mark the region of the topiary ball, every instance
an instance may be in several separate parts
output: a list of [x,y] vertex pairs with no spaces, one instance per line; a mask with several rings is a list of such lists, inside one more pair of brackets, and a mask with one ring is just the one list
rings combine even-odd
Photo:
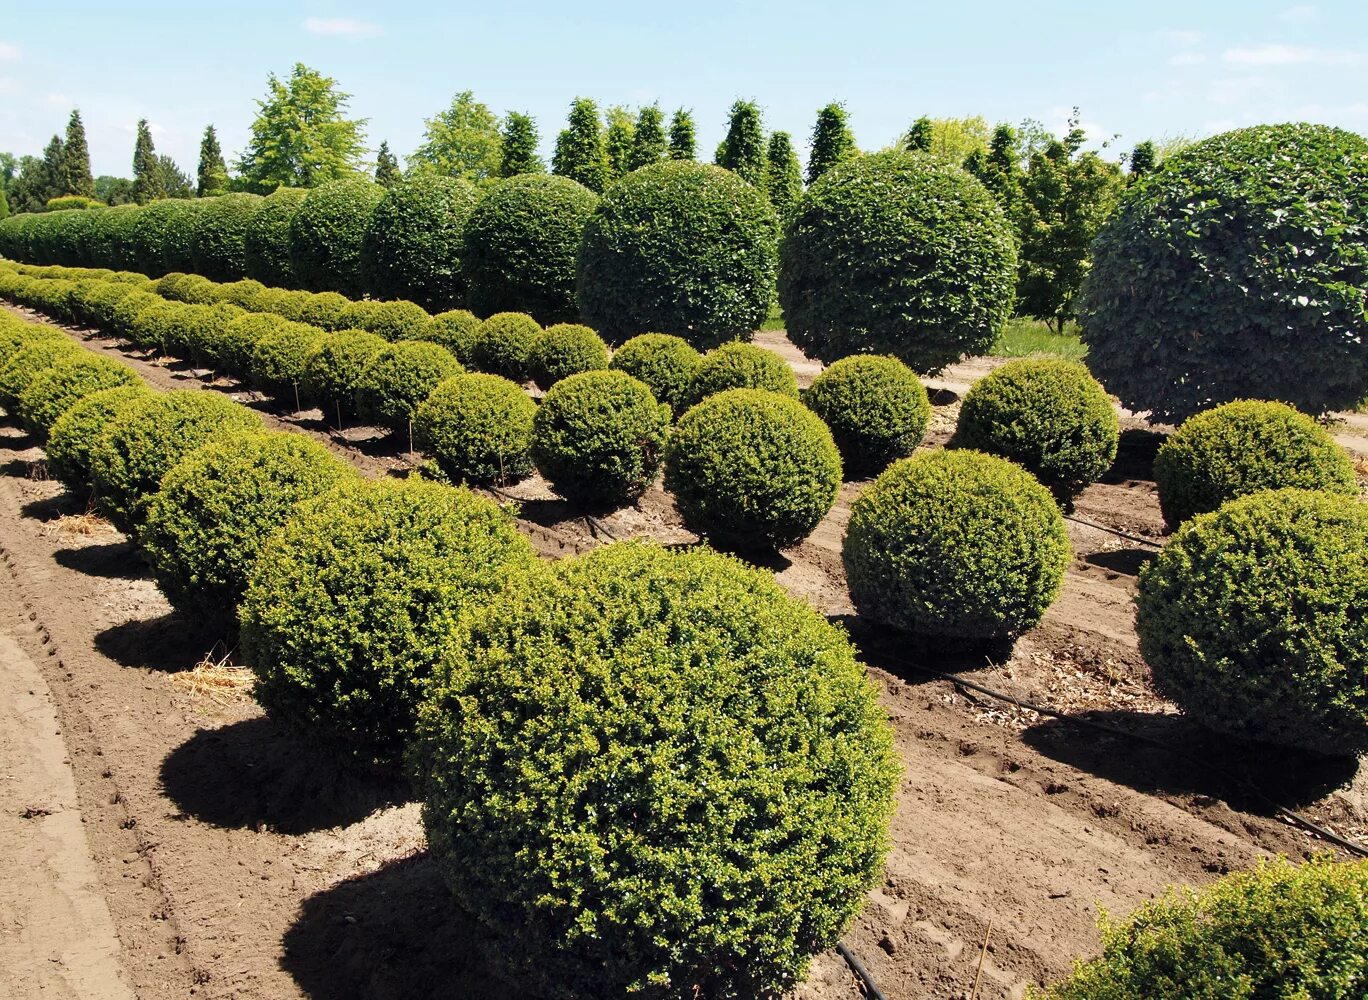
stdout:
[[531,443],[536,405],[519,386],[499,376],[471,373],[444,380],[415,410],[413,425],[415,444],[434,458],[442,472],[456,482],[502,485],[524,477],[532,471]]
[[250,380],[256,388],[300,409],[304,395],[301,391],[305,367],[311,354],[327,335],[323,330],[306,324],[281,321],[278,325],[258,338],[254,344],[248,368]]
[[842,479],[841,458],[829,430],[813,413],[791,396],[755,389],[733,389],[711,396],[682,415],[667,451],[665,485],[674,495],[685,524],[720,547],[745,551],[783,548],[801,541],[833,507]]
[[239,612],[242,653],[258,677],[253,696],[273,715],[364,760],[396,761],[410,738],[429,674],[450,646],[453,629],[464,614],[479,614],[497,599],[507,581],[532,571],[537,559],[511,516],[492,503],[465,491],[415,479],[399,481],[384,479],[343,484],[337,491],[306,504],[265,545],[254,566]]
[[572,502],[597,507],[619,506],[637,499],[655,479],[660,465],[669,427],[669,410],[658,403],[645,385],[619,371],[592,371],[564,378],[550,389],[535,414],[531,453],[537,468],[559,495]]
[[522,995],[569,997],[645,996],[778,997],[803,979],[812,953],[830,946],[860,909],[882,869],[900,767],[884,712],[845,635],[779,587],[770,574],[704,549],[676,553],[626,542],[560,563],[512,592],[452,645],[432,698],[422,709],[414,763],[426,795],[423,817],[429,844],[460,906],[475,916],[488,943],[487,956]]
[[425,172],[408,176],[388,189],[370,217],[361,248],[361,273],[366,291],[378,298],[411,300],[429,309],[446,309],[464,301],[466,288],[461,268],[464,226],[480,197],[476,187],[467,180]]
[[1352,460],[1319,423],[1283,403],[1242,400],[1191,417],[1161,445],[1153,464],[1163,518],[1172,529],[1196,514],[1212,511],[1228,500],[1261,490],[1291,487],[1354,494],[1358,489]]
[[138,317],[147,309],[161,304],[165,301],[154,293],[141,290],[134,290],[119,301],[112,311],[108,332],[112,335],[134,343],[138,324]]
[[1310,413],[1352,408],[1368,391],[1368,339],[1363,307],[1368,291],[1368,140],[1348,131],[1316,125],[1288,124],[1239,129],[1187,146],[1131,188],[1094,243],[1093,261],[1078,308],[1090,368],[1127,407],[1175,423],[1211,406],[1240,398],[1282,399]]
[[384,196],[386,189],[371,181],[357,176],[325,182],[311,191],[294,213],[290,223],[290,259],[295,276],[302,287],[315,291],[334,291],[359,299],[364,292],[360,261],[362,244],[372,213]]
[[137,383],[141,381],[129,367],[113,359],[85,352],[78,352],[66,360],[58,361],[30,382],[20,393],[16,408],[25,426],[41,440],[46,438],[53,425],[70,406],[85,396],[98,391]]
[[894,460],[910,456],[923,439],[932,412],[927,392],[913,371],[894,357],[871,355],[857,355],[839,360],[825,370],[803,395],[803,402],[827,424],[840,453],[847,475],[876,475]]
[[541,328],[528,314],[508,312],[496,314],[485,320],[475,332],[469,348],[470,361],[473,367],[481,372],[500,375],[518,383],[528,381],[532,350],[543,332]]
[[281,315],[296,322],[301,322],[327,330],[345,329],[349,326],[344,320],[344,316],[354,303],[343,295],[333,291],[313,293],[300,291],[291,293],[288,299],[284,300],[276,311]]
[[1110,398],[1082,364],[1051,358],[1017,360],[1001,366],[974,384],[963,399],[953,444],[1009,458],[1035,475],[1062,502],[1067,502],[1109,470],[1117,455],[1120,425]]
[[1242,737],[1330,754],[1356,754],[1368,749],[1368,598],[1368,507],[1355,497],[1288,488],[1243,496],[1186,523],[1141,576],[1137,621],[1141,650],[1152,670],[1155,688],[1208,728]]
[[829,362],[861,352],[894,355],[922,374],[936,372],[967,354],[987,353],[1013,310],[1017,265],[1016,238],[1002,210],[983,185],[966,171],[919,153],[889,151],[857,157],[829,169],[804,195],[787,227],[781,244],[778,289],[789,338],[808,355]]
[[251,311],[270,311],[259,308],[263,293],[267,292],[267,287],[255,279],[242,279],[224,284],[219,286],[218,297],[220,301],[230,303]]
[[192,247],[193,235],[202,207],[194,199],[165,199],[152,202],[141,209],[131,231],[132,247],[136,262],[136,269],[146,274],[155,276],[173,272],[190,272],[194,270]]
[[854,604],[862,616],[872,621],[921,636],[981,642],[1016,637],[1036,625],[1059,594],[1071,553],[1063,518],[1049,491],[1026,471],[1005,459],[967,450],[927,452],[893,464],[853,503],[842,556]]
[[280,187],[264,199],[261,208],[252,219],[244,232],[244,251],[245,273],[268,286],[288,288],[297,287],[299,280],[294,270],[291,258],[291,227],[294,215],[309,193],[307,189]]
[[324,325],[331,329],[360,329],[375,333],[390,341],[428,339],[425,335],[432,324],[432,318],[421,306],[409,301],[383,301],[363,300],[349,303],[339,314]]
[[83,396],[62,413],[53,424],[45,449],[48,472],[74,493],[92,485],[92,453],[105,429],[120,418],[125,407],[151,393],[144,383],[136,383],[102,390]]
[[305,359],[301,383],[307,397],[317,402],[326,420],[334,420],[339,428],[345,419],[358,416],[357,397],[369,368],[377,356],[390,347],[389,343],[377,335],[357,330],[344,330],[326,335],[318,341]]
[[614,343],[643,332],[656,331],[677,335],[702,349],[737,339],[748,339],[765,319],[774,292],[776,219],[765,195],[728,169],[688,161],[669,161],[634,170],[608,188],[586,226],[579,257],[576,298],[585,321]]
[[258,195],[245,193],[229,193],[206,200],[204,206],[199,213],[191,237],[191,260],[196,272],[215,281],[233,281],[247,274],[246,236],[258,213],[262,210],[265,200]]
[[463,365],[472,366],[471,351],[476,333],[482,322],[474,313],[463,309],[456,309],[440,313],[432,317],[432,324],[411,338],[434,342],[446,347]]
[[760,389],[797,397],[798,389],[794,373],[785,360],[776,353],[747,343],[732,342],[713,349],[703,356],[691,384],[689,396],[692,402],[698,402],[716,393],[737,388]]
[[273,313],[247,313],[216,329],[205,343],[205,362],[217,370],[244,377],[249,373],[253,351],[258,340],[282,326],[291,322]]
[[609,352],[603,340],[589,327],[576,324],[559,324],[548,328],[537,338],[530,353],[528,366],[534,383],[544,391],[565,377],[587,371],[606,370],[609,366]]
[[19,400],[31,384],[47,375],[55,365],[76,359],[84,354],[75,343],[64,336],[38,336],[27,339],[6,359],[0,360],[0,406],[13,416],[22,418]]
[[647,333],[631,338],[613,352],[610,362],[610,369],[623,371],[647,385],[657,399],[677,412],[687,407],[694,376],[702,360],[702,355],[680,337],[656,333]]
[[185,360],[201,364],[210,364],[222,331],[246,314],[244,310],[226,303],[211,305],[181,305],[167,314],[161,334],[162,338],[161,348],[167,353]]
[[409,427],[416,409],[443,380],[463,373],[464,369],[446,349],[436,344],[418,341],[401,341],[387,347],[374,356],[362,374],[357,394],[359,412],[362,418],[397,430]]

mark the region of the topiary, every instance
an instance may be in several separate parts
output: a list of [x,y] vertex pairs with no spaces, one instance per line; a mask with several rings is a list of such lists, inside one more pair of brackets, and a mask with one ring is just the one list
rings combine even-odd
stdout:
[[528,380],[531,353],[542,333],[541,327],[528,314],[510,313],[497,313],[485,320],[475,332],[469,347],[470,362],[474,368],[485,373],[501,375],[515,382],[522,383]]
[[357,417],[357,397],[367,370],[378,355],[390,346],[382,337],[364,331],[344,330],[326,335],[317,342],[305,360],[301,383],[308,397],[318,402],[326,418],[335,418],[340,428],[344,418]]
[[299,284],[314,291],[335,291],[357,299],[362,296],[365,287],[360,272],[361,245],[372,213],[384,196],[385,189],[369,180],[356,176],[326,182],[311,190],[290,221],[290,261]]
[[464,614],[481,612],[494,602],[507,582],[532,570],[537,558],[508,513],[466,491],[416,479],[398,480],[348,482],[326,497],[307,503],[267,542],[255,564],[239,612],[241,650],[258,677],[253,696],[272,714],[363,759],[396,760],[410,738],[429,675],[451,642],[452,629]]
[[694,375],[701,363],[702,355],[681,338],[665,334],[647,333],[631,338],[613,352],[610,362],[610,369],[622,371],[645,383],[657,399],[677,412],[683,410],[689,403],[689,395]]
[[269,286],[297,287],[299,280],[293,268],[290,251],[290,234],[294,215],[309,193],[306,189],[280,187],[264,199],[261,208],[251,220],[244,233],[244,252],[245,274]]
[[401,341],[388,346],[373,357],[362,374],[357,394],[359,411],[362,418],[397,430],[409,427],[415,410],[443,380],[463,373],[464,369],[447,350],[439,345],[420,341]]
[[196,272],[216,281],[234,281],[247,273],[246,248],[246,235],[264,204],[264,199],[258,195],[245,193],[230,193],[208,199],[199,213],[191,237],[191,259]]
[[433,457],[442,472],[456,482],[507,484],[532,472],[531,443],[536,405],[519,386],[499,376],[471,373],[442,381],[416,409],[413,420],[414,439],[418,447]]
[[475,335],[482,322],[474,313],[463,309],[445,311],[433,316],[431,324],[411,339],[427,340],[445,346],[463,365],[472,366],[471,349]]
[[222,331],[246,314],[244,310],[226,303],[211,305],[191,305],[181,304],[167,313],[162,333],[162,349],[166,352],[184,359],[208,364]]
[[739,338],[748,339],[765,319],[774,292],[776,220],[765,196],[729,170],[692,162],[674,161],[641,168],[616,181],[605,193],[585,229],[578,265],[576,300],[586,321],[614,343],[649,330],[679,335],[701,349]]
[[134,233],[142,208],[134,204],[129,204],[94,213],[89,226],[82,233],[82,256],[92,263],[118,269],[136,269],[136,248]]
[[258,340],[283,325],[290,322],[277,315],[269,313],[247,313],[216,329],[205,345],[205,361],[213,368],[245,378],[249,371],[253,351]]
[[1028,469],[1064,503],[1107,472],[1116,458],[1119,439],[1119,421],[1108,395],[1082,364],[1053,358],[1021,359],[999,367],[973,385],[963,399],[953,444],[1005,457]]
[[307,360],[313,351],[327,335],[323,330],[306,324],[281,321],[275,328],[263,334],[254,343],[248,368],[251,382],[261,390],[288,402],[292,401],[297,411],[301,406],[300,389]]
[[878,474],[893,460],[910,456],[924,437],[931,413],[927,392],[912,370],[894,357],[858,354],[838,361],[826,369],[803,395],[803,402],[827,424],[840,453],[847,475]]
[[585,226],[599,200],[597,195],[573,179],[547,174],[524,174],[501,180],[487,191],[466,220],[461,262],[470,307],[483,315],[507,311],[525,311],[542,323],[573,322],[579,318],[575,300],[576,263]]
[[747,343],[732,342],[713,349],[703,356],[691,384],[689,394],[691,402],[698,402],[713,394],[735,388],[760,389],[797,397],[798,389],[794,373],[785,360],[776,353]]
[[834,943],[880,878],[900,767],[884,712],[845,635],[779,587],[770,574],[705,549],[676,552],[625,542],[562,563],[516,588],[454,643],[421,718],[413,762],[425,795],[423,817],[430,846],[460,906],[473,914],[489,944],[487,955],[522,996],[778,997],[803,979],[811,954]]
[[362,300],[349,303],[327,327],[333,329],[360,329],[375,333],[390,341],[428,339],[424,336],[433,323],[432,318],[421,306],[409,301],[381,301]]
[[148,291],[136,289],[118,302],[111,313],[108,333],[134,343],[138,325],[138,318],[144,310],[160,305],[165,302],[160,296]]
[[1356,754],[1368,749],[1368,617],[1361,612],[1368,601],[1368,508],[1358,498],[1307,490],[1285,489],[1243,496],[1186,523],[1141,576],[1137,620],[1141,651],[1152,670],[1156,689],[1208,728],[1246,738],[1299,747],[1323,754]]
[[22,417],[19,407],[19,399],[32,383],[47,375],[53,366],[65,361],[73,360],[84,352],[63,335],[26,338],[8,358],[0,362],[0,404],[11,416]]
[[278,313],[292,321],[305,323],[328,331],[350,328],[343,318],[354,303],[340,293],[331,291],[316,293],[297,291],[279,303]]
[[97,391],[84,396],[74,403],[53,423],[45,449],[47,471],[72,491],[84,490],[92,484],[92,454],[100,437],[108,426],[120,418],[124,409],[152,392],[142,382]]
[[139,377],[126,365],[107,357],[79,351],[65,359],[57,360],[28,383],[19,394],[16,409],[26,427],[42,440],[47,437],[54,423],[73,404],[85,396],[98,391],[138,383]]
[[606,344],[591,328],[577,324],[559,324],[545,329],[533,344],[528,365],[533,381],[539,388],[546,390],[565,377],[587,371],[604,370],[609,367],[609,354]]
[[781,244],[778,289],[788,335],[805,354],[830,362],[855,353],[895,355],[919,373],[934,373],[966,354],[987,353],[1012,311],[1017,267],[1016,241],[1008,221],[992,195],[966,171],[923,154],[889,151],[857,157],[829,169],[805,193],[787,227]]
[[93,286],[82,295],[79,303],[80,321],[85,324],[102,330],[109,327],[112,321],[115,308],[123,299],[137,290],[134,285],[107,279],[95,282]]
[[259,281],[252,279],[242,279],[221,285],[218,292],[218,300],[236,305],[244,309],[259,312],[263,293],[267,291],[267,287]]
[[323,446],[299,434],[262,432],[216,439],[189,452],[167,472],[156,495],[151,500],[138,538],[160,587],[173,606],[216,618],[232,616],[247,587],[249,573],[267,538],[282,527],[302,501],[322,495],[356,474]]
[[464,226],[479,198],[476,187],[467,180],[425,172],[411,175],[389,188],[371,215],[362,243],[360,263],[364,289],[378,298],[411,300],[431,309],[446,309],[465,301],[465,284],[461,268]]
[[1352,408],[1368,389],[1368,342],[1363,307],[1368,290],[1368,141],[1350,132],[1318,125],[1290,124],[1240,129],[1196,143],[1170,157],[1127,192],[1120,207],[1098,236],[1079,311],[1090,367],[1125,406],[1171,423],[1217,404],[1241,398],[1280,398],[1310,413]]
[[853,602],[863,618],[926,637],[980,641],[1015,637],[1035,626],[1059,594],[1071,553],[1062,514],[1048,491],[1026,471],[1005,459],[967,450],[927,452],[891,465],[853,504],[842,553]]
[[131,232],[132,248],[136,262],[136,269],[150,275],[161,275],[170,272],[188,272],[193,270],[192,243],[193,235],[200,211],[198,201],[187,199],[165,199],[150,203],[141,210]]

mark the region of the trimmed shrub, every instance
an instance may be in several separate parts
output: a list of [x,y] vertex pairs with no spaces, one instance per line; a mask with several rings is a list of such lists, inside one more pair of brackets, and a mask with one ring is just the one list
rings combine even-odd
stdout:
[[245,193],[230,193],[206,200],[197,218],[191,241],[191,258],[196,272],[216,281],[233,281],[244,276],[247,270],[246,249],[246,235],[264,204],[264,199],[258,195]]
[[55,365],[75,359],[84,353],[75,343],[62,335],[52,336],[37,336],[26,338],[9,357],[0,363],[0,406],[13,416],[22,417],[18,401],[30,385],[47,375]]
[[613,352],[609,368],[624,372],[645,383],[657,399],[677,412],[687,407],[693,379],[703,357],[682,338],[660,333],[647,333],[631,338]]
[[475,186],[466,180],[427,173],[410,175],[388,190],[371,215],[362,243],[360,263],[364,289],[378,298],[412,300],[429,309],[446,309],[465,301],[465,283],[461,269],[463,231],[468,217],[480,198]]
[[531,444],[536,405],[518,385],[499,376],[471,373],[444,380],[415,410],[413,427],[416,446],[433,457],[441,471],[454,481],[502,485],[524,477],[532,471]]
[[452,629],[465,614],[479,614],[498,598],[507,581],[535,568],[536,556],[508,513],[467,491],[415,479],[400,481],[348,482],[329,495],[307,503],[265,545],[254,566],[240,610],[241,650],[258,677],[253,695],[273,715],[364,760],[397,761],[410,737],[428,678],[451,643]]
[[244,233],[244,261],[246,274],[268,286],[292,288],[299,284],[293,267],[290,248],[291,227],[294,215],[309,193],[306,189],[281,187],[265,198],[260,209],[251,220]]
[[138,382],[84,395],[61,414],[52,426],[45,450],[48,472],[73,492],[87,489],[92,483],[92,454],[100,437],[108,426],[120,419],[124,409],[152,392],[143,383]]
[[482,372],[500,375],[518,383],[526,382],[530,374],[529,368],[532,352],[543,331],[536,321],[525,313],[497,313],[483,322],[475,332],[469,347],[470,360],[473,367]]
[[839,360],[826,369],[803,395],[803,402],[824,421],[831,431],[848,475],[878,474],[893,460],[910,456],[922,440],[932,414],[927,392],[912,370],[896,358],[873,355],[857,355]]
[[281,321],[277,326],[258,337],[253,346],[248,368],[251,382],[261,390],[300,407],[300,388],[308,358],[327,335],[325,331],[307,324]]
[[314,291],[334,291],[359,299],[364,291],[360,268],[361,246],[372,213],[386,193],[384,188],[364,178],[355,177],[329,181],[313,189],[295,212],[290,223],[290,260],[299,285]]
[[76,352],[67,360],[56,361],[38,375],[19,394],[16,407],[26,427],[41,439],[46,438],[56,420],[72,405],[85,396],[98,391],[138,383],[138,376],[124,364],[109,358],[87,352]]
[[81,323],[104,330],[111,325],[116,307],[123,299],[137,291],[136,285],[105,279],[98,281],[87,291],[82,294],[77,304]]
[[[560,563],[522,585],[483,617],[469,619],[469,636],[454,644],[431,699],[422,709],[414,764],[427,795],[423,815],[429,844],[460,905],[475,916],[488,943],[487,956],[524,996],[775,997],[787,994],[805,974],[811,954],[835,942],[881,874],[900,767],[884,712],[844,633],[777,585],[770,574],[704,549],[676,553],[627,542]],[[585,845],[612,845],[610,863],[586,863]]]
[[139,310],[133,318],[129,328],[128,338],[134,346],[161,353],[165,351],[171,325],[187,305],[181,302],[157,298]]
[[1097,239],[1079,310],[1089,367],[1127,407],[1173,423],[1214,405],[1242,398],[1282,399],[1310,413],[1352,408],[1368,391],[1368,340],[1365,336],[1364,302],[1368,292],[1368,142],[1351,132],[1317,125],[1291,124],[1244,128],[1183,148],[1131,188]]
[[606,344],[591,328],[576,324],[559,324],[548,328],[537,338],[530,354],[528,366],[534,383],[544,391],[565,377],[587,371],[609,369],[609,354]]
[[330,329],[360,329],[375,333],[390,341],[428,339],[424,336],[432,324],[432,318],[421,306],[409,301],[382,301],[361,300],[349,303],[329,325]]
[[748,343],[732,342],[713,349],[703,356],[690,387],[690,400],[695,403],[719,392],[737,388],[760,389],[797,397],[798,389],[793,371],[781,356],[773,352]]
[[976,641],[1017,637],[1037,624],[1059,594],[1071,553],[1063,517],[1048,490],[1022,468],[1002,458],[966,450],[923,453],[893,464],[854,502],[843,548],[843,559],[853,600],[861,616],[900,630],[929,637]]
[[1141,576],[1137,623],[1142,652],[1153,671],[1155,688],[1203,725],[1223,733],[1330,754],[1356,754],[1368,749],[1368,596],[1368,508],[1358,498],[1307,490],[1285,489],[1243,496],[1186,523]]
[[153,276],[174,272],[189,272],[193,270],[192,242],[201,207],[197,200],[185,199],[166,199],[153,202],[143,207],[132,230],[132,247],[138,270]]
[[575,300],[576,263],[585,226],[599,200],[596,194],[570,178],[546,174],[525,174],[503,179],[489,189],[470,213],[465,226],[461,262],[470,307],[484,316],[507,311],[526,311],[541,323],[572,322],[579,318]]
[[426,340],[445,346],[464,366],[472,366],[471,349],[476,333],[482,322],[474,313],[463,309],[457,309],[440,313],[433,317],[431,325],[418,332],[412,339]]
[[1082,364],[1051,358],[1011,361],[976,382],[964,397],[953,442],[955,446],[978,450],[1010,459],[1034,474],[1062,502],[1067,502],[1109,470],[1117,455],[1120,425],[1110,398]]
[[250,311],[262,311],[259,307],[262,294],[266,291],[266,286],[254,279],[243,279],[222,284],[218,290],[218,301],[229,303]]
[[224,303],[211,305],[181,305],[169,312],[164,333],[163,349],[173,355],[204,364],[210,364],[217,344],[224,330],[246,314],[243,309]]
[[576,299],[585,321],[614,343],[643,332],[657,331],[681,336],[700,349],[739,339],[748,339],[764,320],[774,293],[777,221],[765,196],[738,176],[722,168],[686,161],[673,161],[640,168],[617,181],[605,193],[585,229],[578,265]]
[[1011,226],[991,194],[968,172],[923,154],[889,151],[858,157],[831,168],[818,179],[800,201],[781,243],[778,289],[789,338],[808,355],[829,362],[858,353],[892,354],[920,373],[934,373],[967,354],[986,353],[1013,312],[1017,264],[1016,240]]
[[415,410],[443,380],[463,373],[464,369],[449,351],[436,344],[419,341],[401,341],[387,346],[373,357],[362,374],[358,392],[359,414],[365,419],[397,430],[409,427]]
[[165,300],[150,291],[136,289],[118,302],[111,314],[108,332],[131,342],[135,343],[139,324],[138,318],[144,310],[160,306]]
[[319,404],[326,419],[335,419],[339,428],[345,418],[354,418],[358,415],[357,396],[367,371],[376,357],[391,346],[382,337],[364,331],[344,330],[326,335],[317,342],[305,361],[302,376],[302,384],[307,396]]
[[343,319],[344,315],[354,303],[339,292],[314,293],[295,291],[280,303],[279,314],[293,321],[305,323],[329,331],[351,328]]
[[93,213],[90,223],[81,234],[81,247],[82,257],[92,263],[112,268],[129,270],[137,268],[136,242],[134,234],[142,209],[139,205],[128,204]]
[[216,370],[230,373],[240,378],[248,374],[254,347],[259,339],[288,321],[276,315],[267,313],[245,313],[217,329],[205,344],[205,361]]

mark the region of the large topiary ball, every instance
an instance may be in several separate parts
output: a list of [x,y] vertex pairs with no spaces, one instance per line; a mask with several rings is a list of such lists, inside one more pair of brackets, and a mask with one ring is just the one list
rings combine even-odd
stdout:
[[48,472],[73,492],[83,490],[92,485],[92,454],[105,429],[120,418],[124,409],[151,392],[142,382],[101,390],[84,396],[69,407],[53,424],[45,449]]
[[528,314],[508,312],[495,314],[483,322],[474,332],[469,349],[470,364],[479,371],[500,375],[520,384],[529,378],[532,352],[542,333],[542,328]]
[[492,503],[463,490],[412,479],[348,483],[327,496],[308,503],[265,545],[253,569],[239,613],[242,653],[258,678],[253,694],[273,714],[361,759],[396,761],[409,739],[428,678],[450,645],[454,627],[464,614],[478,614],[496,600],[508,581],[534,569],[536,557],[511,516]]
[[235,281],[247,274],[246,236],[257,215],[263,208],[264,199],[258,195],[245,193],[231,193],[205,200],[204,206],[199,213],[191,238],[191,259],[196,272],[215,281]]
[[473,313],[463,308],[440,313],[432,317],[431,324],[410,338],[430,341],[446,347],[463,365],[472,366],[471,352],[476,332],[483,322]]
[[1193,515],[1211,511],[1232,498],[1267,489],[1292,487],[1352,494],[1358,492],[1353,461],[1317,422],[1283,403],[1243,400],[1229,403],[1188,419],[1159,449],[1153,467],[1164,519],[1174,529]]
[[841,459],[830,432],[820,419],[791,396],[755,389],[734,389],[713,395],[684,414],[668,447],[664,486],[673,493],[686,525],[719,546],[743,551],[786,547],[803,539],[833,507],[842,479]]
[[307,397],[317,402],[325,418],[340,427],[344,420],[358,416],[357,396],[364,381],[366,372],[376,357],[391,346],[378,335],[356,330],[344,330],[327,335],[317,342],[304,362],[302,385]]
[[658,400],[679,412],[689,405],[692,383],[703,356],[680,337],[656,333],[646,333],[631,338],[612,353],[610,368],[623,371],[646,384]]
[[405,178],[387,191],[370,218],[361,248],[361,269],[365,290],[378,298],[411,300],[431,310],[444,310],[464,302],[466,290],[461,268],[464,226],[480,197],[474,185],[465,180],[422,172]]
[[1056,359],[1021,359],[1004,365],[975,383],[963,399],[954,439],[955,445],[1006,457],[1030,471],[1062,501],[1068,501],[1110,469],[1118,450],[1119,421],[1108,395],[1082,364]]
[[490,188],[471,212],[465,226],[461,263],[470,307],[482,315],[511,311],[528,312],[541,323],[574,321],[579,317],[574,297],[577,259],[584,228],[598,201],[598,196],[571,178],[544,174],[524,174],[502,180]]
[[1141,650],[1152,669],[1155,687],[1200,723],[1223,733],[1330,754],[1355,754],[1368,750],[1368,561],[1368,507],[1357,498],[1314,491],[1287,489],[1250,494],[1187,522],[1141,576],[1137,621]]
[[778,289],[788,335],[803,352],[827,362],[858,353],[889,354],[901,359],[918,372],[933,373],[967,355],[988,352],[1013,309],[1017,263],[1016,240],[1010,224],[992,195],[968,172],[923,154],[890,151],[854,158],[827,171],[805,194],[788,224],[781,244]]
[[464,369],[449,351],[436,344],[418,341],[402,341],[388,346],[373,357],[362,374],[357,394],[360,414],[365,419],[396,429],[408,428],[416,409],[443,380],[463,373]]
[[153,276],[179,271],[189,272],[194,270],[193,251],[193,237],[202,208],[197,199],[165,199],[150,203],[142,209],[132,230],[132,243],[138,270]]
[[246,274],[268,286],[291,288],[298,286],[299,280],[294,270],[291,257],[291,228],[294,215],[309,193],[306,189],[281,187],[265,198],[260,209],[252,219],[244,234],[244,261]]
[[258,338],[253,345],[248,371],[252,384],[262,391],[274,396],[298,410],[305,395],[301,390],[306,364],[313,351],[319,346],[327,335],[325,331],[307,324],[281,321],[278,325]]
[[140,379],[129,367],[114,359],[86,352],[77,352],[67,360],[55,363],[27,385],[19,395],[16,408],[26,427],[41,439],[45,439],[56,420],[72,405],[86,395],[102,390],[140,383]]
[[559,324],[548,328],[536,339],[530,353],[528,366],[534,383],[544,391],[565,377],[587,371],[608,369],[609,365],[609,352],[603,340],[591,328],[578,324]]
[[846,473],[852,475],[878,474],[893,460],[910,456],[923,438],[932,413],[927,392],[915,373],[897,358],[873,355],[857,355],[839,360],[825,370],[803,395],[803,402],[826,423],[840,452]]
[[1089,366],[1125,406],[1174,423],[1210,406],[1241,398],[1277,398],[1312,413],[1351,408],[1368,392],[1368,326],[1363,311],[1368,289],[1368,142],[1352,132],[1317,125],[1291,124],[1241,129],[1211,138],[1177,152],[1131,189],[1094,244],[1093,261],[1079,310]]
[[83,236],[83,253],[92,264],[119,269],[136,269],[137,262],[134,232],[143,208],[134,204],[128,204],[95,213]]
[[617,506],[637,499],[657,476],[669,428],[669,410],[657,402],[645,385],[619,371],[591,371],[563,379],[550,389],[535,414],[531,452],[536,467],[562,497],[573,502],[599,507]]
[[63,335],[26,338],[7,359],[0,359],[0,406],[13,416],[22,418],[18,401],[31,384],[47,375],[55,365],[73,360],[84,354],[75,343]]
[[921,636],[979,642],[1018,636],[1036,625],[1059,594],[1070,557],[1070,546],[1062,515],[1048,490],[1026,471],[1005,459],[967,450],[927,452],[893,464],[854,502],[842,552],[851,594],[861,616]]
[[885,714],[846,637],[763,572],[704,549],[676,553],[626,542],[568,561],[522,585],[452,646],[432,699],[423,707],[414,762],[426,796],[423,817],[430,845],[459,904],[478,920],[489,958],[523,995],[564,998],[641,997],[779,997],[803,979],[811,954],[832,944],[863,905],[883,866],[899,766]]
[[297,280],[302,287],[316,291],[335,291],[354,298],[361,298],[365,288],[361,273],[361,247],[372,213],[384,196],[385,189],[372,181],[357,177],[329,181],[311,190],[290,221],[290,261]]
[[798,389],[794,372],[784,359],[776,353],[751,344],[732,342],[713,349],[703,356],[692,381],[689,394],[691,402],[698,402],[716,393],[737,388],[761,389],[797,397]]
[[161,589],[174,606],[215,618],[232,615],[246,588],[251,567],[268,537],[283,526],[301,502],[325,493],[356,474],[323,446],[300,434],[262,432],[214,440],[190,452],[166,473],[157,494],[151,500],[138,538]]
[[613,343],[650,330],[677,335],[702,349],[737,339],[748,339],[765,319],[774,292],[776,219],[765,195],[728,170],[689,161],[672,161],[644,167],[627,175],[609,187],[586,226],[579,258],[576,298],[585,320]]
[[422,307],[411,301],[383,301],[361,300],[349,303],[332,321],[320,324],[330,329],[360,329],[375,333],[390,341],[424,339],[434,320]]
[[531,443],[536,405],[520,386],[500,376],[472,373],[445,380],[416,408],[413,425],[415,444],[434,459],[442,472],[456,482],[502,485],[524,477],[532,471]]

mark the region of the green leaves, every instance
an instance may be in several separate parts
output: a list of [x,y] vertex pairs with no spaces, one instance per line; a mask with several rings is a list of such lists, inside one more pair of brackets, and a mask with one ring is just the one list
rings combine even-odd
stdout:
[[350,95],[339,91],[335,80],[297,62],[288,81],[283,82],[273,73],[268,76],[268,94],[252,124],[250,138],[239,165],[244,180],[265,194],[280,186],[311,187],[359,173],[365,149],[360,132],[366,121],[347,119],[344,114]]
[[847,476],[881,473],[891,461],[911,455],[924,436],[932,412],[926,390],[913,371],[897,359],[885,356],[859,355],[839,360],[824,370],[802,397],[803,402],[827,424],[840,451]]
[[409,158],[411,169],[432,171],[442,176],[476,182],[498,176],[503,151],[498,119],[487,106],[474,98],[472,91],[468,90],[456,95],[447,109],[425,122],[424,141]]

